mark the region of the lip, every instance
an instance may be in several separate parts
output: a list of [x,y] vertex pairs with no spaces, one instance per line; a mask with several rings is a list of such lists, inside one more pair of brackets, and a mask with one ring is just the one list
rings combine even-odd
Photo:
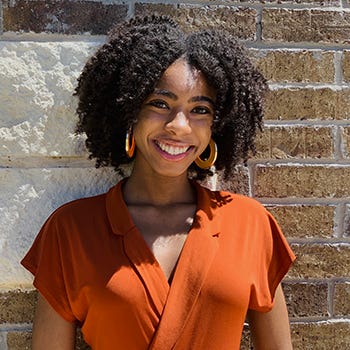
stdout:
[[[173,140],[155,139],[154,141],[153,139],[153,144],[156,150],[164,159],[172,161],[179,161],[183,159],[193,152],[194,148],[194,146],[190,144],[177,141]],[[169,148],[169,150],[172,149],[172,151],[176,152],[176,148],[178,153],[174,154],[167,152],[165,148]],[[181,150],[182,147],[185,151],[181,152],[180,148]],[[160,146],[163,145],[163,147]]]

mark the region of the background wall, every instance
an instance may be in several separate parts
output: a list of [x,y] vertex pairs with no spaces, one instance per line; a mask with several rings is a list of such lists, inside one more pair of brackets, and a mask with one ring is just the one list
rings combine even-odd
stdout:
[[[134,14],[150,14],[154,12],[173,15],[181,25],[192,28],[219,26],[236,34],[247,47],[254,62],[268,78],[271,88],[266,107],[266,129],[258,140],[258,154],[247,166],[238,168],[236,178],[229,183],[218,180],[217,186],[252,195],[268,207],[278,219],[298,258],[296,263],[285,280],[284,285],[292,326],[294,349],[350,349],[350,123],[350,6],[348,1],[334,0],[263,1],[197,0],[186,2],[171,0],[156,3],[151,1],[46,1],[10,0],[0,2],[0,247],[0,350],[29,349],[31,324],[36,295],[31,286],[31,276],[22,269],[18,262],[27,250],[46,217],[61,204],[72,199],[102,192],[118,180],[111,169],[95,170],[93,162],[87,160],[83,137],[74,137],[75,101],[71,96],[78,75],[85,60],[105,39],[105,34],[112,24]],[[247,329],[241,349],[250,349]],[[76,348],[84,348],[83,341]]]

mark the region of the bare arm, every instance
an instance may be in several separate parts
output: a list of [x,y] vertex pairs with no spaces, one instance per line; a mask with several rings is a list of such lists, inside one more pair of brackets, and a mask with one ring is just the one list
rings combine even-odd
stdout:
[[68,322],[61,317],[39,293],[38,301],[33,326],[32,349],[35,350],[73,350],[75,346],[75,324]]
[[264,313],[251,310],[248,311],[248,317],[249,325],[252,336],[254,347],[255,350],[292,350],[292,347],[289,322],[287,309],[283,292],[281,285],[279,285],[275,294],[275,303],[273,308],[270,312]]

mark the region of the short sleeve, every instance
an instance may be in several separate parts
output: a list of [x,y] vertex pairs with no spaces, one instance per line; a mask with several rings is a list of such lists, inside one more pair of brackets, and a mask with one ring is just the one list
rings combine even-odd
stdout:
[[251,294],[249,308],[261,312],[266,312],[271,310],[273,306],[275,292],[277,287],[295,260],[295,256],[288,244],[279,226],[274,218],[268,211],[264,209],[265,213],[259,224],[259,233],[255,245],[256,268],[254,271],[254,276],[251,288]]
[[64,240],[59,238],[59,229],[58,224],[55,219],[55,214],[53,214],[44,225],[37,236],[31,248],[21,262],[22,265],[34,275],[34,279],[33,284],[59,315],[69,322],[77,321],[72,312],[69,301],[69,297],[67,293],[66,282],[66,278],[62,263],[62,258],[65,247],[61,245]]

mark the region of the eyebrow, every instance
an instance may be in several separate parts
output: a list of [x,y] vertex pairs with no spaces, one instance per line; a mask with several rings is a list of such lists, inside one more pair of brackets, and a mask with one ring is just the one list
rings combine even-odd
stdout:
[[[158,95],[162,95],[170,98],[174,100],[177,100],[178,98],[175,94],[167,90],[163,89],[155,89],[154,94]],[[209,97],[200,95],[201,96],[195,96],[190,99],[189,102],[196,102],[205,101],[210,103],[214,106],[215,105],[213,100],[210,98]]]

